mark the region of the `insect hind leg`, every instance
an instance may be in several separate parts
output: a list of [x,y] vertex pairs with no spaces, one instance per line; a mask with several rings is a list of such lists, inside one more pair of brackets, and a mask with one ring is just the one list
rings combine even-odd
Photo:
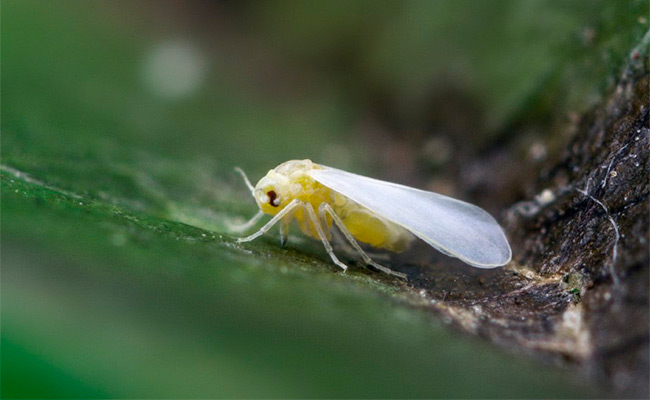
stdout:
[[402,273],[394,271],[373,261],[361,247],[353,236],[348,230],[341,219],[331,206],[329,203],[322,203],[319,207],[319,214],[322,221],[327,221],[327,214],[329,214],[332,219],[351,245],[362,258],[365,263],[372,266],[381,272],[398,277],[402,279],[407,279],[406,275]]
[[[333,238],[332,240],[335,250],[339,250],[343,252],[348,256],[352,258],[359,255],[358,251],[350,245],[349,239],[338,229],[331,229],[330,232]],[[364,250],[369,257],[374,260],[390,261],[390,256],[385,253],[372,252]],[[337,245],[339,246],[337,249]]]

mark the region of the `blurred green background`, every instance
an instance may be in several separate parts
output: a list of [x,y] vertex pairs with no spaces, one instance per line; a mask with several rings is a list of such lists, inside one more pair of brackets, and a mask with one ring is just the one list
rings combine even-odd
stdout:
[[293,234],[288,248],[279,248],[277,233],[245,246],[236,245],[228,227],[255,214],[255,204],[231,168],[241,165],[254,181],[280,162],[300,157],[381,177],[410,179],[418,162],[432,158],[420,141],[440,136],[454,154],[472,154],[500,140],[526,121],[549,131],[523,131],[522,135],[553,137],[554,127],[594,105],[614,80],[629,49],[647,29],[645,1],[355,1],[137,1],[3,0],[1,4],[2,98],[1,132],[2,226],[2,398],[327,397],[583,397],[607,395],[602,390],[583,383],[577,372],[544,366],[448,329],[424,307],[412,307],[414,300],[404,284],[358,267],[346,275],[336,272],[317,243]]

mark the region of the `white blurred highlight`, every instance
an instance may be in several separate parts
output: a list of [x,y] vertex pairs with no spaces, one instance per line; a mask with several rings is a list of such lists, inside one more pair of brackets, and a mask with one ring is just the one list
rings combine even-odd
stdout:
[[149,50],[145,57],[142,68],[142,77],[145,84],[154,94],[164,99],[177,100],[191,96],[199,89],[205,78],[207,66],[206,59],[200,50],[190,42],[177,40],[160,43]]

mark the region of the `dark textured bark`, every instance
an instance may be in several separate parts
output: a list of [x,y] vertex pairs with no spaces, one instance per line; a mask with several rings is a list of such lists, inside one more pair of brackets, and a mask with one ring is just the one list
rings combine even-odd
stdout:
[[603,375],[626,394],[648,396],[648,324],[648,274],[649,184],[650,180],[648,160],[650,145],[648,98],[648,71],[646,62],[635,63],[633,59],[616,88],[603,104],[584,118],[562,160],[547,171],[537,185],[542,194],[537,201],[517,205],[510,210],[510,230],[517,263],[530,267],[545,277],[562,276],[562,281],[582,298],[576,306],[583,320],[578,333],[585,338],[584,348],[569,346],[564,353],[581,361],[593,372]]
[[[501,213],[514,253],[513,263],[503,269],[478,271],[458,265],[434,269],[421,267],[431,263],[430,255],[416,263],[411,256],[403,261],[403,270],[416,278],[410,283],[423,299],[423,305],[437,311],[448,321],[461,329],[514,349],[519,349],[580,367],[585,373],[622,396],[649,397],[649,259],[648,250],[650,173],[649,82],[646,48],[632,51],[628,64],[617,84],[597,107],[582,117],[573,130],[569,144],[546,157],[547,162],[537,166],[523,165],[517,170],[517,156],[509,154],[506,143],[489,155],[460,168],[459,176],[467,178],[475,171],[480,171],[482,183],[493,177],[503,187],[521,185],[517,190],[497,191],[493,197],[480,199],[478,203],[496,212],[506,199],[528,194],[528,198],[514,203]],[[461,183],[461,189],[470,194],[476,189]],[[467,183],[473,179],[458,179]]]

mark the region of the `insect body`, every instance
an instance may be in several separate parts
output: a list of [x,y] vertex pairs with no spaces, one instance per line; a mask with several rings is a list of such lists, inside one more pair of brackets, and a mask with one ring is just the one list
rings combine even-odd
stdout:
[[279,222],[282,241],[286,240],[289,224],[294,217],[304,234],[322,241],[334,263],[346,271],[348,267],[335,256],[330,243],[332,225],[336,224],[348,241],[366,263],[384,272],[401,277],[405,276],[376,263],[362,250],[357,241],[396,252],[404,251],[417,236],[446,255],[456,257],[473,266],[481,268],[491,268],[507,264],[511,258],[511,251],[504,234],[497,222],[485,211],[476,206],[438,194],[369,178],[313,163],[309,160],[293,160],[284,163],[272,170],[253,187],[242,171],[237,170],[242,174],[260,209],[257,215],[241,228],[247,228],[253,225],[266,213],[275,216],[257,232],[237,242],[253,241]]

